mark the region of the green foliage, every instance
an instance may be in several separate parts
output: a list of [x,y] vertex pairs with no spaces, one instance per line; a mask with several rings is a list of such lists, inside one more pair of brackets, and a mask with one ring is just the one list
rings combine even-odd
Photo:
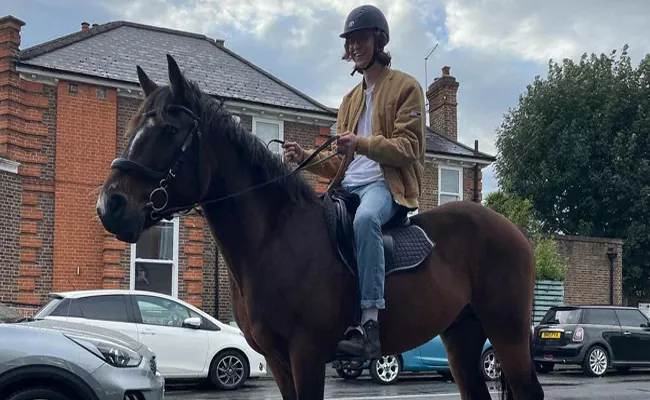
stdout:
[[563,259],[559,252],[557,242],[551,238],[547,238],[539,236],[534,240],[534,252],[536,264],[536,279],[541,280],[564,281],[568,269],[568,265]]
[[650,256],[650,181],[650,55],[646,55],[636,69],[632,65],[625,45],[619,58],[614,50],[610,55],[583,55],[578,62],[566,59],[559,64],[550,59],[547,79],[536,77],[519,100],[519,104],[508,111],[497,133],[496,143],[499,156],[494,168],[500,185],[506,192],[530,200],[542,232],[562,232],[566,234],[619,238],[624,239],[623,254],[623,275],[625,292],[637,295],[649,295]]
[[503,215],[521,229],[523,233],[531,239],[534,250],[536,265],[536,279],[558,281],[564,281],[568,267],[567,263],[563,260],[556,243],[553,239],[543,237],[539,231],[540,222],[534,218],[532,206],[530,201],[515,195],[508,194],[502,191],[493,192],[486,196],[485,201],[485,206]]

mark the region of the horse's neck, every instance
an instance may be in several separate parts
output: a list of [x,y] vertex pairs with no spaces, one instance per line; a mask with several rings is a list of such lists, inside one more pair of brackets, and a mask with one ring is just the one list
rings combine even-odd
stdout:
[[[231,271],[240,284],[244,276],[254,276],[259,280],[274,270],[269,266],[276,261],[264,257],[270,253],[279,255],[292,244],[286,242],[287,224],[310,223],[321,210],[319,205],[307,203],[299,207],[287,201],[282,189],[272,183],[267,186],[251,190],[224,201],[203,206],[203,213],[210,228]],[[221,174],[217,171],[213,173],[220,176],[211,183],[208,197],[213,198],[240,192],[263,182],[253,179],[250,170],[251,166],[237,156],[233,151],[225,152],[221,149],[230,147],[217,145],[212,152],[221,167],[229,172]]]

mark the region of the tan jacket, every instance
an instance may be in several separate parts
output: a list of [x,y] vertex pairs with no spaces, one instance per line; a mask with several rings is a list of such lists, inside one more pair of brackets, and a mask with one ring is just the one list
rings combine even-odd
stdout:
[[[396,202],[410,209],[418,209],[424,168],[424,160],[426,145],[426,122],[424,96],[421,86],[415,78],[405,73],[386,67],[381,72],[373,90],[372,138],[359,137],[357,152],[379,163],[390,190]],[[363,81],[350,91],[344,98],[338,112],[337,125],[337,133],[341,134],[347,131],[355,133],[360,115],[365,106]],[[335,156],[324,162],[309,168],[310,172],[332,180],[330,188],[339,185],[349,164],[354,159],[352,154]],[[321,151],[311,163],[321,160],[332,153],[327,151]],[[308,156],[315,150],[307,150]]]

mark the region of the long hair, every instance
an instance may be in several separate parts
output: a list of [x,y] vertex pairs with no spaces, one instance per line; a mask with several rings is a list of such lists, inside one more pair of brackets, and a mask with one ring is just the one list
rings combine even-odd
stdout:
[[[391,64],[392,57],[389,52],[384,51],[384,48],[388,42],[388,38],[386,34],[382,31],[378,29],[375,29],[374,34],[375,52],[376,58],[376,62],[385,66],[390,66]],[[350,62],[352,59],[348,49],[349,46],[349,42],[346,38],[344,45],[344,53],[341,59]]]

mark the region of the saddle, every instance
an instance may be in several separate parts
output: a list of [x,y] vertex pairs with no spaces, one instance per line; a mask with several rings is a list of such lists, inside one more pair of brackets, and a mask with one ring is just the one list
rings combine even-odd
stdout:
[[[412,224],[408,215],[408,209],[400,206],[399,211],[387,222],[382,227],[382,232],[385,262],[385,275],[416,268],[431,252],[435,245],[420,226]],[[358,278],[358,266],[356,258],[356,250],[353,226],[354,217],[360,202],[359,196],[341,187],[337,187],[322,195],[325,216],[330,237],[342,261],[352,275]]]

